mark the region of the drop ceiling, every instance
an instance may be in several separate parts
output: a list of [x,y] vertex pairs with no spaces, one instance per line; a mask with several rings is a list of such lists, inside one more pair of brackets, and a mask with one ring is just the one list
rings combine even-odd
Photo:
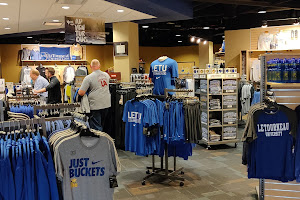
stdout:
[[[102,0],[25,0],[0,0],[0,3],[6,3],[9,5],[0,6],[0,35],[26,32],[47,30],[64,28],[64,23],[60,26],[47,26],[43,25],[43,22],[51,22],[54,20],[59,20],[60,22],[64,22],[64,16],[86,17],[90,17],[103,19],[107,23],[126,21],[135,21],[156,18],[153,16],[109,2]],[[69,6],[69,9],[62,9],[62,6]],[[117,12],[117,10],[122,10],[125,12]],[[3,18],[9,18],[9,20],[3,20]]]

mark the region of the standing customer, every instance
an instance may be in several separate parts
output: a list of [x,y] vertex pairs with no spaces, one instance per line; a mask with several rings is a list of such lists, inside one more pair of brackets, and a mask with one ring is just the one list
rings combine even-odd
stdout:
[[[49,85],[49,82],[45,78],[41,76],[39,71],[35,69],[34,69],[30,71],[30,76],[33,81],[34,81],[34,88],[32,89],[36,90],[39,90],[45,88]],[[45,100],[46,101],[47,101],[48,93],[49,92],[42,92],[44,93],[40,93],[40,96],[44,98]]]
[[100,63],[97,59],[93,59],[90,66],[93,72],[84,78],[82,85],[78,92],[79,96],[84,96],[88,91],[88,99],[91,112],[90,114],[89,121],[90,127],[97,130],[103,131],[103,127],[106,122],[105,122],[108,112],[108,108],[111,107],[111,95],[109,89],[109,83],[110,77],[107,73],[100,70]]
[[48,86],[43,88],[39,90],[33,90],[34,93],[42,93],[47,91],[48,93],[48,97],[47,104],[52,104],[61,103],[61,94],[60,83],[58,79],[54,76],[55,72],[55,69],[51,67],[47,68],[45,73],[47,77],[50,81],[50,82]]

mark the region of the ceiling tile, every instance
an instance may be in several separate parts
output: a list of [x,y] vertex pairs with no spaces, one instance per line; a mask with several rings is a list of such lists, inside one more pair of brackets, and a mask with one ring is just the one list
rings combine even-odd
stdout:
[[78,12],[83,13],[102,13],[106,11],[108,9],[114,5],[113,3],[110,3],[103,0],[88,0],[78,11]]

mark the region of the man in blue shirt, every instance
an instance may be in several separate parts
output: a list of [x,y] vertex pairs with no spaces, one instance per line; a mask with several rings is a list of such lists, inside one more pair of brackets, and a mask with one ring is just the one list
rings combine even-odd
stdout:
[[156,60],[151,63],[149,77],[152,78],[152,82],[154,83],[154,87],[153,94],[158,95],[164,95],[164,90],[165,88],[170,89],[175,89],[175,80],[178,76],[178,65],[176,61],[166,56],[162,56]]
[[[33,81],[34,81],[34,90],[39,90],[45,88],[49,85],[49,82],[44,77],[40,76],[40,74],[38,70],[33,69],[33,70],[30,71],[30,76]],[[41,96],[45,98],[49,97],[48,96],[48,93],[47,91],[45,92],[40,93],[40,97]]]

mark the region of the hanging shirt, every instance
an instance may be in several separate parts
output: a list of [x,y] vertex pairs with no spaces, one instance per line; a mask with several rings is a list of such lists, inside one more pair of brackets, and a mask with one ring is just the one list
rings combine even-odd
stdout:
[[161,62],[158,60],[153,61],[150,66],[150,72],[149,77],[152,78],[152,82],[154,83],[154,87],[153,94],[158,95],[164,95],[164,90],[165,88],[170,89],[175,89],[175,84],[172,84],[172,78],[174,78],[178,77],[178,65],[176,61],[170,58],[167,58],[167,59]]
[[61,143],[58,148],[58,152],[56,161],[58,162],[58,178],[63,181],[63,194],[64,200],[80,200],[84,199],[95,200],[112,200],[113,198],[114,189],[110,188],[109,177],[113,175],[117,175],[117,167],[113,143],[107,137],[91,138],[88,140],[91,145],[87,145],[79,135],[77,135]]
[[30,67],[26,66],[27,67],[23,67],[21,71],[20,80],[20,82],[25,84],[27,85],[31,85],[30,71],[32,70]]
[[40,51],[31,50],[30,55],[31,60],[41,60]]
[[263,33],[259,36],[258,41],[258,50],[270,50],[271,48],[271,43],[273,40],[273,34],[267,33]]
[[252,70],[251,75],[252,76],[251,79],[252,81],[256,82],[260,82],[261,78],[261,73],[260,60],[257,59],[252,61],[251,72]]
[[24,48],[23,47],[22,52],[21,60],[30,60],[30,52],[32,51],[28,50],[30,49]]
[[64,82],[66,83],[70,83],[74,81],[75,75],[75,71],[73,67],[71,66],[67,66],[66,68],[65,66],[64,73]]
[[45,74],[45,72],[46,68],[42,66],[39,66],[35,69],[38,70],[41,76],[45,78],[47,78]]
[[77,45],[73,45],[71,48],[71,54],[72,60],[81,60],[83,56],[82,55],[83,50],[82,45],[81,47],[78,43]]

